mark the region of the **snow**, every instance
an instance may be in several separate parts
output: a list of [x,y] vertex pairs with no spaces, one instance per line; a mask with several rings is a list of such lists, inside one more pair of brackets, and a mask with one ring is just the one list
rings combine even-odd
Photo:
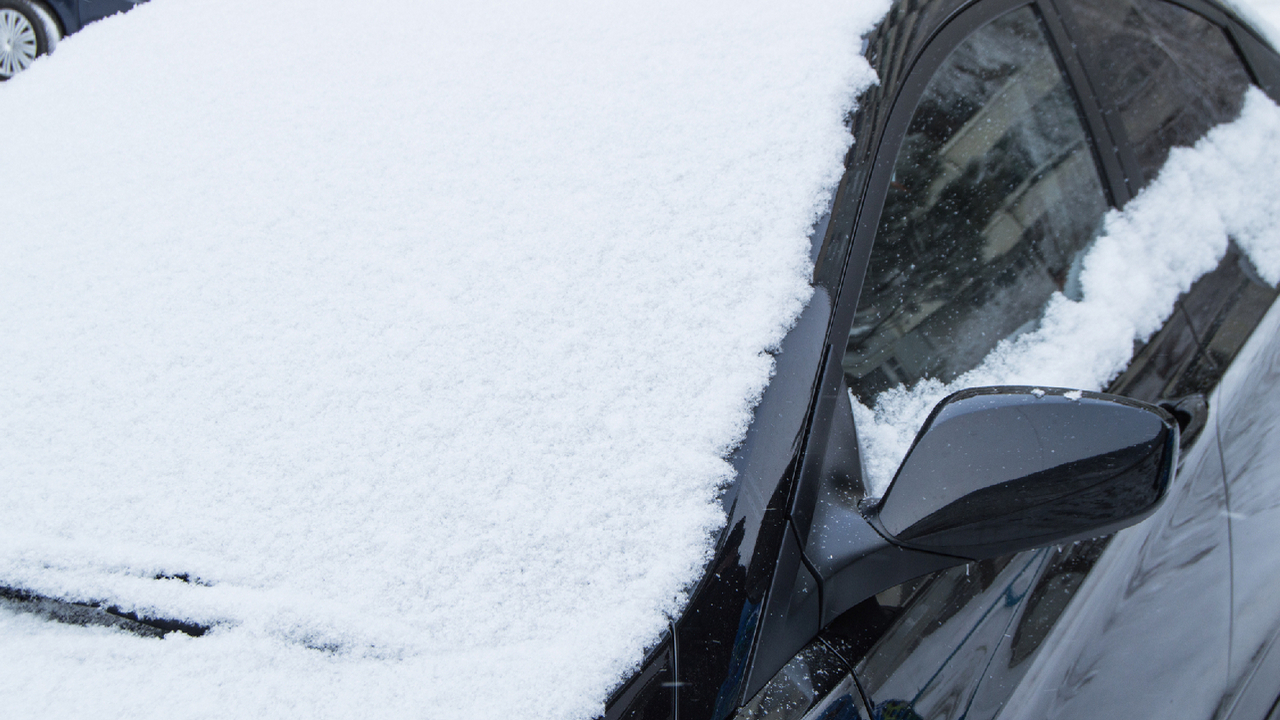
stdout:
[[1077,303],[1058,292],[1048,301],[1037,329],[1001,342],[976,368],[948,383],[928,378],[909,389],[901,385],[877,395],[870,407],[855,399],[854,408],[871,496],[882,496],[929,412],[944,397],[962,389],[990,385],[1031,385],[1100,390],[1128,364],[1135,341],[1146,341],[1172,313],[1176,299],[1201,276],[1217,267],[1232,237],[1250,257],[1262,277],[1274,285],[1280,281],[1280,196],[1268,180],[1280,164],[1280,109],[1257,88],[1251,88],[1239,119],[1213,129],[1192,148],[1175,148],[1156,179],[1121,211],[1113,210],[1106,216],[1103,232],[1083,258],[1082,297]]
[[1280,0],[1223,0],[1224,4],[1231,8],[1242,18],[1251,23],[1265,35],[1274,47],[1280,47]]
[[[8,342],[0,349],[0,584],[214,626],[207,636],[148,639],[105,628],[65,626],[0,607],[0,693],[11,716],[591,718],[679,609],[724,519],[714,498],[732,472],[723,458],[741,437],[772,367],[769,355],[809,297],[808,233],[840,175],[849,100],[875,79],[858,53],[859,37],[887,10],[887,2],[626,2],[460,3],[158,0],[64,40],[56,53],[0,88],[7,165],[22,172],[0,195],[0,331]],[[1100,389],[1166,317],[1175,299],[1237,239],[1269,282],[1280,281],[1280,199],[1256,178],[1280,161],[1280,110],[1254,90],[1240,119],[1172,157],[1155,183],[1108,223],[1085,265],[1082,302],[1054,297],[1038,330],[1008,342],[951,387],[929,382],[855,407],[869,472],[882,491],[928,410],[953,389],[999,382]],[[1246,12],[1280,26],[1280,0],[1256,0]]]
[[887,2],[614,2],[492,2],[158,0],[88,28],[0,89],[7,166],[22,173],[0,196],[0,337],[0,478],[0,585],[214,626],[205,637],[136,638],[110,629],[63,626],[0,608],[0,693],[11,716],[590,718],[677,613],[724,520],[716,493],[732,476],[725,457],[742,436],[773,365],[769,356],[810,296],[809,232],[842,172],[851,99],[875,79],[859,53],[860,37],[887,10]]

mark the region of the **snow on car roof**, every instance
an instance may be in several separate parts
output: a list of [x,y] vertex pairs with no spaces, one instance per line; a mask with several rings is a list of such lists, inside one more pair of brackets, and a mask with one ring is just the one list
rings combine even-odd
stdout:
[[167,1],[149,4],[80,33],[0,89],[10,181],[0,196],[0,368],[0,586],[214,627],[206,636],[153,639],[0,611],[0,694],[13,715],[309,717],[591,717],[678,611],[724,519],[715,498],[733,472],[724,458],[743,434],[773,365],[769,355],[809,297],[809,234],[841,174],[851,100],[875,79],[859,53],[860,36],[887,10],[887,1],[519,3]]
[[1273,46],[1280,46],[1280,0],[1221,0],[1222,3],[1251,24],[1264,35]]

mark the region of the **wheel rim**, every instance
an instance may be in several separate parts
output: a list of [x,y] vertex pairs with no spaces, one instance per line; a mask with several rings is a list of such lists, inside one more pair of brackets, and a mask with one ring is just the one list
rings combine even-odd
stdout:
[[10,76],[27,68],[37,55],[37,40],[34,26],[26,16],[12,9],[0,9],[0,76]]

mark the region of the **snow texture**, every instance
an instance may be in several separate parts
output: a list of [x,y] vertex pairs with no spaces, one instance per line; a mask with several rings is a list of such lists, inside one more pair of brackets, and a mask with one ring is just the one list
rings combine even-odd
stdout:
[[1081,279],[1083,294],[1078,303],[1057,292],[1047,303],[1037,329],[1004,341],[976,368],[948,383],[928,378],[909,389],[901,385],[876,396],[873,409],[854,399],[854,409],[871,495],[882,496],[929,412],[944,397],[965,388],[993,385],[1031,385],[1100,390],[1128,364],[1135,341],[1146,341],[1172,313],[1176,299],[1201,276],[1217,267],[1232,237],[1249,256],[1263,278],[1274,285],[1280,282],[1280,197],[1273,180],[1280,163],[1280,109],[1257,88],[1251,88],[1239,119],[1213,129],[1192,148],[1175,148],[1156,179],[1121,211],[1113,210],[1106,216],[1103,232],[1084,257]]
[[1223,0],[1224,4],[1233,10],[1243,19],[1252,24],[1269,40],[1273,47],[1280,47],[1280,0]]
[[724,520],[715,498],[733,471],[724,459],[742,436],[773,366],[770,355],[810,296],[809,230],[828,203],[851,139],[842,122],[858,92],[876,80],[859,52],[860,38],[888,8],[885,0],[542,2],[158,0],[85,29],[0,89],[7,167],[19,170],[0,197],[0,370],[0,585],[214,626],[207,636],[146,639],[103,628],[66,627],[0,608],[0,694],[9,717],[591,718],[678,611]]

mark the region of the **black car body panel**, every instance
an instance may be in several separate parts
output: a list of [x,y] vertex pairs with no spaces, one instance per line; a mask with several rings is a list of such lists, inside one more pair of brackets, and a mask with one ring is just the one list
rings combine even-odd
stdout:
[[[1280,403],[1280,342],[1274,334],[1269,343],[1250,344],[1248,357],[1240,357],[1210,400],[1223,409],[1215,417],[1227,484],[1226,498],[1233,553],[1233,618],[1230,666],[1232,688],[1242,709],[1234,717],[1257,717],[1256,709],[1269,707],[1280,694],[1280,650],[1276,646],[1280,625],[1275,603],[1280,589],[1280,556],[1276,552],[1276,538],[1280,536],[1280,483],[1275,482],[1276,468],[1280,466],[1280,423],[1274,411]],[[1254,313],[1248,313],[1235,331],[1242,332]],[[1274,327],[1275,313],[1267,317]]]
[[37,0],[51,9],[61,25],[62,35],[69,35],[77,32],[89,23],[117,13],[126,11],[146,0]]
[[[1151,715],[1261,717],[1279,693],[1280,652],[1270,650],[1280,625],[1273,599],[1280,590],[1280,562],[1269,543],[1280,531],[1279,447],[1277,347],[1252,348],[1225,384],[1218,385],[1277,296],[1233,244],[1219,266],[1184,294],[1165,326],[1142,346],[1106,391],[1166,408],[1181,425],[1183,453],[1169,499],[1150,517],[1127,533],[975,561],[889,544],[869,519],[857,436],[841,363],[898,153],[914,111],[933,74],[960,42],[994,18],[1032,7],[1072,89],[1108,204],[1121,208],[1150,180],[1115,108],[1115,91],[1099,80],[1101,59],[1077,42],[1084,26],[1079,7],[1067,0],[898,0],[884,21],[863,42],[881,82],[863,94],[849,123],[856,139],[829,214],[814,232],[814,297],[776,356],[777,371],[733,460],[738,480],[723,496],[728,520],[712,560],[683,613],[638,673],[614,694],[605,717],[722,720],[744,709],[742,717],[764,717],[760,699],[794,667],[812,675],[809,700],[776,717],[800,718],[811,706],[824,717],[999,717]],[[1211,23],[1247,69],[1248,80],[1280,100],[1280,55],[1228,10],[1201,0],[1172,1]],[[856,577],[836,573],[825,542],[839,535],[842,552],[860,558]]]

